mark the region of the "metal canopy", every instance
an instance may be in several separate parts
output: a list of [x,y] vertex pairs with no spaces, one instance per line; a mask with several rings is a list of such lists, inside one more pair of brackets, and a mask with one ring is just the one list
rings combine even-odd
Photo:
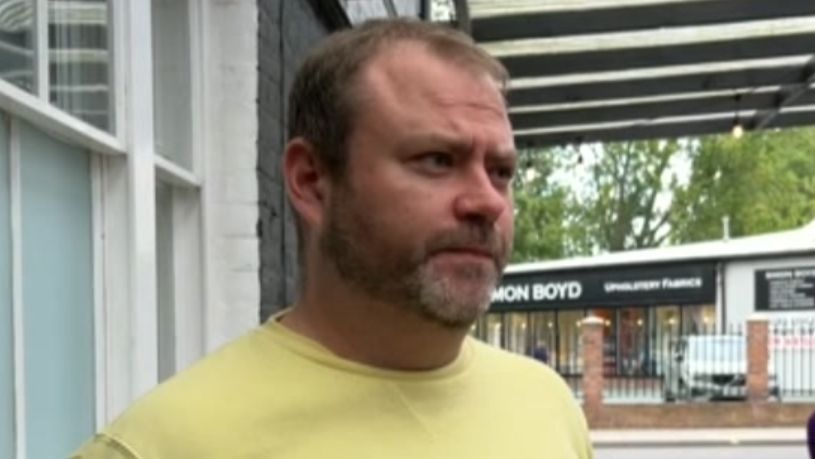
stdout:
[[729,132],[736,121],[748,130],[815,124],[815,4],[815,0],[469,0],[462,27],[470,31],[477,42],[506,65],[513,77],[509,98],[510,112],[519,148],[573,143],[688,136]]

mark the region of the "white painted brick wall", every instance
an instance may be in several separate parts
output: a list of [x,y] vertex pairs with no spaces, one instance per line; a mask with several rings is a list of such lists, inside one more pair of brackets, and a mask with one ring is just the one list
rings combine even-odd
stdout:
[[258,194],[256,173],[258,124],[256,103],[258,83],[257,62],[258,11],[256,2],[245,0],[213,0],[208,2],[206,58],[207,137],[205,174],[206,188],[204,201],[207,229],[205,244],[207,248],[206,350],[212,350],[242,334],[258,324],[260,289],[258,272],[259,260],[259,243],[256,233],[258,214]]

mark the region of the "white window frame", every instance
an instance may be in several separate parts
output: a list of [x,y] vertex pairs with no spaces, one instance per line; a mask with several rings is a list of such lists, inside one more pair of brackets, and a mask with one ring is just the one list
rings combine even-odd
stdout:
[[27,443],[25,362],[24,347],[25,340],[24,333],[24,318],[22,266],[22,252],[21,169],[19,121],[12,116],[9,121],[9,164],[11,240],[12,256],[12,324],[13,346],[14,390],[15,458],[20,459],[26,458],[26,447]]
[[111,78],[115,130],[112,134],[89,124],[48,103],[47,52],[47,0],[36,0],[36,94],[30,93],[0,79],[0,109],[10,116],[11,193],[15,388],[16,458],[25,459],[25,404],[23,359],[21,240],[19,164],[18,123],[24,120],[50,136],[90,151],[92,215],[96,406],[96,426],[98,430],[118,416],[134,399],[154,387],[158,381],[155,227],[155,187],[157,178],[173,185],[173,227],[175,267],[174,312],[177,318],[174,332],[176,365],[179,370],[201,357],[206,350],[206,307],[207,288],[204,279],[211,277],[207,268],[207,227],[206,204],[213,201],[202,181],[207,147],[205,84],[207,5],[189,0],[191,70],[192,82],[191,128],[192,168],[183,168],[155,153],[151,23],[151,1],[110,2]]
[[203,41],[206,35],[203,30],[205,7],[201,2],[187,0],[189,28],[188,42],[190,55],[191,96],[190,113],[190,168],[186,168],[156,153],[154,157],[156,178],[171,186],[172,194],[173,284],[173,332],[172,341],[173,361],[177,372],[200,358],[205,352],[205,317],[206,294],[203,280],[206,272],[207,246],[203,243],[206,234],[205,227],[204,189],[202,176],[205,144],[202,140],[205,118]]

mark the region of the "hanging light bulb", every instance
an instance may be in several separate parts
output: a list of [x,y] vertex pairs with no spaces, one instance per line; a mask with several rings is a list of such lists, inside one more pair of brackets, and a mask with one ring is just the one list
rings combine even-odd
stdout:
[[733,125],[731,132],[732,136],[736,139],[740,139],[743,135],[744,134],[744,130],[742,125],[738,119],[737,118]]
[[734,119],[731,131],[733,138],[738,139],[742,137],[744,133],[744,129],[740,120],[739,115],[739,111],[740,99],[741,97],[738,93],[735,97],[735,102],[736,108],[734,116]]

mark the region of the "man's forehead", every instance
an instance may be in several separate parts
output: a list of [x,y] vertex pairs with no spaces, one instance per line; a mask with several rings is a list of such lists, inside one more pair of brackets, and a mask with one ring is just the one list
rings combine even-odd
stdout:
[[477,71],[466,66],[447,62],[420,44],[408,43],[400,43],[390,53],[378,55],[362,69],[357,85],[360,102],[365,103],[374,102],[382,109],[406,111],[426,106],[438,109],[447,106],[466,105],[471,108],[492,111],[496,117],[506,117],[506,105],[501,90],[500,83],[496,81],[485,71]]

